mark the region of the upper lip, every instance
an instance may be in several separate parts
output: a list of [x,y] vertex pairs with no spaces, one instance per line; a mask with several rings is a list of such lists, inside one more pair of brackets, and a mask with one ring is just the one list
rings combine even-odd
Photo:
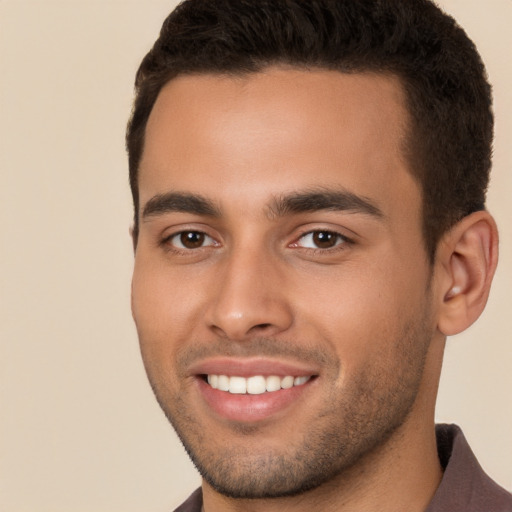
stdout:
[[242,358],[216,357],[202,360],[192,364],[189,368],[190,374],[197,375],[225,375],[232,376],[249,377],[257,375],[268,376],[309,376],[318,375],[318,369],[307,364],[293,361],[281,361],[276,359],[266,358]]

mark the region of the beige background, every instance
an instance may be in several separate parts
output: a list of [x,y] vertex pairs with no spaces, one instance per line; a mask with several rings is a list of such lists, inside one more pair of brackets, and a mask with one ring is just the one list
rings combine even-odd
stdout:
[[[1,216],[0,315],[0,512],[93,512],[171,511],[200,481],[153,398],[143,371],[129,309],[129,296],[132,259],[128,230],[131,213],[123,135],[132,96],[133,77],[139,61],[149,48],[163,20],[175,2],[155,0],[0,0],[0,212]],[[444,0],[440,3],[458,18],[478,44],[494,84],[497,121],[494,172],[488,203],[501,228],[501,263],[488,308],[481,320],[467,332],[449,341],[439,401],[438,420],[460,423],[485,468],[502,484],[512,489],[511,325],[512,317],[512,129],[511,0]]]

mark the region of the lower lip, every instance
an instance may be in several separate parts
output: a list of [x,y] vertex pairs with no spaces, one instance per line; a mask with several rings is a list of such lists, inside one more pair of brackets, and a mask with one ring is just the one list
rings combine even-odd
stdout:
[[246,394],[234,394],[224,391],[214,389],[206,382],[198,376],[197,380],[200,392],[207,404],[216,414],[225,419],[232,421],[250,423],[264,420],[284,411],[298,402],[309,389],[315,380],[312,379],[302,385],[290,388],[272,392],[268,392],[256,395]]

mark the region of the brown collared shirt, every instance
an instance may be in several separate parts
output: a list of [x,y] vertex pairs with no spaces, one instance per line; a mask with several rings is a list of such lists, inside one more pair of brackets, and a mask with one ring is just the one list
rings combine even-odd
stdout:
[[[512,512],[512,495],[497,484],[487,476],[479,464],[469,446],[460,428],[455,425],[443,425],[436,425],[436,432],[439,458],[444,471],[441,483],[425,512]],[[201,489],[197,489],[175,512],[201,512],[202,504],[202,498]]]
[[425,512],[512,512],[512,495],[497,484],[483,471],[459,427],[455,425],[443,425],[436,426],[436,433],[439,457],[444,471],[443,478],[429,506]]

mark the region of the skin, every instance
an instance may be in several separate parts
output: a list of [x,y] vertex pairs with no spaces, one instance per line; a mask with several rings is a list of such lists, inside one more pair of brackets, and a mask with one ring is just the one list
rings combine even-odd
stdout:
[[[402,148],[408,120],[400,81],[390,76],[270,68],[260,73],[237,78],[212,75],[179,77],[164,86],[149,118],[139,180],[141,212],[132,288],[132,307],[147,373],[158,400],[203,475],[204,510],[319,510],[425,510],[441,478],[434,436],[434,406],[446,335],[462,330],[477,317],[485,302],[496,259],[497,238],[492,218],[480,211],[444,237],[434,267],[428,263],[421,233],[421,191],[408,170]],[[235,420],[220,416],[205,400],[196,370],[205,361],[221,358],[226,360],[301,365],[315,376],[286,407],[262,418]],[[342,208],[291,208],[282,200],[299,194],[325,196],[332,190],[360,199],[365,205],[348,203]],[[207,200],[210,209],[199,209],[180,199],[192,196]],[[197,245],[183,246],[181,233],[190,233]],[[155,198],[178,192],[180,201],[159,201]],[[329,242],[318,244],[318,235],[329,233]]]

